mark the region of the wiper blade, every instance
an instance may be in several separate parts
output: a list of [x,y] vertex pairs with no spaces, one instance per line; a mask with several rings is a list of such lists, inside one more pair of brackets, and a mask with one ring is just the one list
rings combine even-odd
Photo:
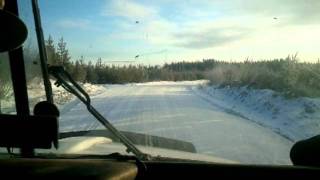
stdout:
[[[49,73],[57,79],[58,80],[54,83],[57,87],[62,86],[64,89],[73,94],[81,101],[86,105],[87,109],[101,124],[112,132],[115,136],[119,138],[122,143],[126,146],[127,150],[128,153],[132,152],[134,154],[141,160],[146,160],[150,159],[150,155],[146,154],[142,152],[136,147],[134,146],[132,142],[128,139],[121,133],[103,116],[91,105],[91,101],[90,97],[80,85],[76,83],[68,72],[64,70],[65,69],[61,66],[49,66],[48,69]],[[71,84],[67,83],[70,82]]]
[[[136,145],[140,145],[150,147],[154,147],[158,148],[174,150],[195,153],[197,152],[195,147],[191,142],[163,137],[139,133],[124,131],[120,131],[121,135],[122,134],[129,139],[132,143]],[[90,137],[105,137],[110,139],[114,142],[119,142],[120,140],[119,138],[115,136],[109,131],[105,129],[96,129],[92,130],[76,131],[67,132],[63,132],[59,134],[59,139],[61,139],[73,137],[79,137],[83,136]]]

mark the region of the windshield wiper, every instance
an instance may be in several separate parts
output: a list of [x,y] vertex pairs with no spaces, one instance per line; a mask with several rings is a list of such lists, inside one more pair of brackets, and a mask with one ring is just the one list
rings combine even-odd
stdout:
[[[195,146],[190,142],[185,141],[181,140],[162,137],[147,134],[125,131],[120,131],[121,135],[122,134],[129,139],[132,143],[136,145],[140,145],[144,146],[151,147],[181,151],[193,153],[197,153]],[[109,131],[105,129],[96,129],[94,130],[75,131],[69,132],[63,132],[59,133],[59,139],[63,139],[73,137],[79,137],[83,136],[92,137],[104,137],[108,138],[112,140],[112,142],[118,142],[121,140]]]
[[[56,78],[56,80],[55,84],[57,87],[62,86],[64,89],[73,94],[81,101],[86,105],[87,109],[101,124],[112,132],[115,136],[119,138],[122,143],[126,146],[127,150],[128,153],[132,152],[138,158],[141,160],[146,160],[150,159],[150,155],[146,154],[142,152],[134,146],[132,142],[120,132],[103,116],[91,105],[91,101],[90,97],[80,85],[76,83],[68,72],[64,70],[65,69],[61,66],[49,66],[48,69],[49,74],[50,74]],[[71,84],[67,83],[70,82]]]

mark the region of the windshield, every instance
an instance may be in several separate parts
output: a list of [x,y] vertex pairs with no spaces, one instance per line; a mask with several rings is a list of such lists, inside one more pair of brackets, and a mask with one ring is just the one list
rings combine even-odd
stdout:
[[[320,97],[319,81],[320,65],[318,48],[320,44],[320,25],[318,21],[320,4],[319,0],[265,1],[252,0],[208,1],[178,1],[110,0],[59,0],[51,1],[39,0],[49,65],[61,65],[81,84],[92,97],[92,104],[117,128],[122,131],[144,134],[173,139],[192,143],[197,151],[189,154],[180,150],[170,151],[160,147],[154,148],[143,147],[142,151],[158,155],[207,160],[211,161],[210,157],[231,162],[258,164],[290,164],[289,153],[293,142],[319,134],[320,130]],[[53,87],[54,99],[61,112],[60,123],[60,131],[65,132],[104,129],[86,110],[85,106],[61,88]],[[102,146],[109,143],[105,140],[90,140],[86,145],[94,149],[94,153],[106,153],[108,149],[119,151],[113,146]],[[61,140],[62,145],[72,143],[69,137]],[[77,148],[89,152],[88,148]]]

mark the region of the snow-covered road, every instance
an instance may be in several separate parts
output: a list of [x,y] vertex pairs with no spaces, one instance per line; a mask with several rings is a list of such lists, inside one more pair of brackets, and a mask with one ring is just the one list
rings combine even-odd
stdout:
[[[235,114],[231,114],[218,107],[201,97],[191,89],[198,85],[194,82],[181,82],[179,83],[152,83],[120,85],[106,85],[106,89],[104,92],[92,97],[93,105],[118,128],[121,130],[143,133],[189,141],[193,143],[199,153],[211,155],[222,158],[238,161],[242,163],[269,164],[289,164],[289,153],[292,142],[269,129],[250,121]],[[84,106],[76,100],[64,106],[60,123],[60,127],[62,131],[75,131],[79,130],[103,128],[86,110]]]

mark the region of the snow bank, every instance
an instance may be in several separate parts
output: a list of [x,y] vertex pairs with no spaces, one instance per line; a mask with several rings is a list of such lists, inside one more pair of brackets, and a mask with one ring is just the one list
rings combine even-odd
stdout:
[[[28,85],[28,95],[31,111],[37,102],[44,101],[46,100],[45,91],[45,90],[42,79],[36,78],[35,77]],[[70,102],[75,99],[75,96],[68,92],[63,88],[61,86],[57,87],[58,86],[54,85],[55,81],[51,80],[52,89],[53,93],[54,103],[58,105],[58,106],[62,106],[69,102]],[[96,85],[88,83],[80,83],[80,86],[90,95],[96,95],[106,90],[106,87],[103,85]]]
[[202,98],[230,113],[233,113],[255,122],[263,126],[268,127],[287,138],[294,141],[310,137],[315,135],[320,134],[320,98],[302,98],[288,99],[271,90],[257,90],[246,87],[230,87],[220,88],[217,86],[204,86],[202,85],[191,89]]
[[[76,97],[72,95],[72,94],[68,92],[63,88],[60,86],[58,87],[54,85],[54,81],[51,81],[54,98],[54,102],[59,105],[63,105],[71,101]],[[81,86],[89,95],[96,95],[106,90],[105,86],[103,85],[96,85],[88,83],[82,83]]]

